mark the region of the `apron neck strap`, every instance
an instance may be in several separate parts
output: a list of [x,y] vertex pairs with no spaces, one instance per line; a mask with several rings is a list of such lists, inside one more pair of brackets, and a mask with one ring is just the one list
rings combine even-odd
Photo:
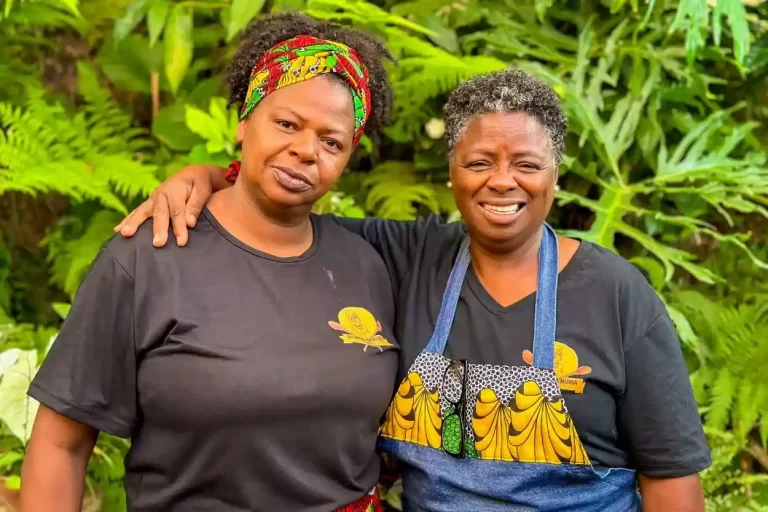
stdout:
[[456,308],[467,269],[470,263],[469,244],[469,236],[466,235],[461,245],[455,262],[449,277],[448,283],[444,292],[442,302],[435,329],[428,345],[426,351],[442,354],[445,348],[455,314]]
[[534,357],[533,366],[552,370],[554,363],[554,352],[556,332],[557,292],[559,258],[557,237],[552,228],[545,222],[540,246],[534,321],[533,353]]
[[[545,222],[540,246],[534,322],[534,338],[533,343],[534,367],[553,369],[556,323],[556,304],[558,269],[558,244],[556,235],[550,226]],[[445,290],[436,326],[428,345],[425,350],[429,352],[443,354],[453,321],[460,293],[470,261],[469,239],[467,235],[461,245]]]

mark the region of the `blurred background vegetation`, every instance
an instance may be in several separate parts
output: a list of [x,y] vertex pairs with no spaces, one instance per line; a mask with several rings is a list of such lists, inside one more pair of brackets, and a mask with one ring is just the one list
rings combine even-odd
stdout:
[[[458,221],[448,181],[441,106],[452,87],[474,75],[515,65],[543,78],[558,92],[571,122],[567,153],[551,223],[565,234],[593,241],[620,253],[641,268],[666,303],[678,329],[713,452],[714,466],[703,475],[710,511],[768,510],[768,299],[766,232],[768,228],[768,4],[760,0],[419,0],[0,0],[0,447],[0,506],[12,510],[20,483],[19,470],[37,404],[24,398],[28,383],[47,350],[87,268],[115,224],[163,179],[189,163],[212,162],[224,165],[239,155],[233,141],[237,114],[227,107],[222,77],[244,27],[262,13],[292,10],[373,31],[386,41],[400,63],[389,68],[397,97],[394,121],[381,141],[365,139],[335,191],[327,195],[317,209],[342,215],[410,219],[433,212]],[[86,510],[125,511],[121,482],[126,442],[101,435],[89,468]]]

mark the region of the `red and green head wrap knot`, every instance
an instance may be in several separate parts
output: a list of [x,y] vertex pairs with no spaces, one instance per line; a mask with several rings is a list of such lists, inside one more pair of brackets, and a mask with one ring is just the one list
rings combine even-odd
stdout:
[[275,45],[263,55],[251,72],[249,86],[240,116],[241,120],[245,119],[260,101],[277,89],[329,73],[342,77],[352,91],[355,122],[355,128],[353,144],[357,145],[362,135],[371,110],[370,92],[368,86],[368,71],[355,50],[341,43],[305,35],[301,35]]

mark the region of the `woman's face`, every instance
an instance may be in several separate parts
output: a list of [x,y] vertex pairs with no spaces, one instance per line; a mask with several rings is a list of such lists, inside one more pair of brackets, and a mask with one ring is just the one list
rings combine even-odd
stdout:
[[238,137],[243,143],[241,176],[263,206],[276,210],[294,209],[303,207],[307,210],[332,187],[343,171],[351,155],[354,132],[354,118],[352,96],[347,87],[329,76],[321,76],[276,90],[261,101],[248,118],[239,124]]
[[513,113],[489,113],[478,116],[471,120],[465,132],[456,145],[450,171],[456,202],[473,238],[491,251],[500,252],[518,247],[538,232],[552,205],[557,177],[554,155],[547,132],[543,125],[529,114],[517,112]]

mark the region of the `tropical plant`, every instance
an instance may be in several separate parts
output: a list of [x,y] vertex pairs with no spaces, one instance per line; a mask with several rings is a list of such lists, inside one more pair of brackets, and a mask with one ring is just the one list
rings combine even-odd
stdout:
[[[669,308],[682,339],[716,462],[703,476],[711,510],[757,510],[766,499],[761,464],[766,444],[765,393],[758,384],[766,321],[764,303],[768,289],[760,283],[768,257],[761,234],[768,226],[768,172],[766,164],[768,129],[768,4],[757,0],[620,0],[604,1],[511,0],[270,0],[0,0],[0,267],[0,361],[13,361],[14,378],[0,377],[0,391],[14,389],[0,399],[0,473],[9,487],[16,486],[31,404],[20,392],[42,358],[58,323],[50,303],[69,299],[117,220],[168,175],[189,162],[226,164],[240,155],[234,140],[238,116],[224,101],[223,75],[239,34],[259,13],[291,9],[376,32],[399,62],[388,67],[396,98],[393,122],[379,141],[364,138],[340,184],[315,207],[317,211],[357,217],[372,215],[408,220],[430,212],[458,220],[448,181],[441,107],[451,89],[471,76],[516,65],[546,80],[560,96],[571,123],[552,223],[564,232],[617,250],[642,268]],[[105,510],[121,510],[122,441],[101,437],[89,470],[90,496]],[[16,396],[10,409],[5,396]],[[387,497],[397,503],[397,489]]]
[[768,295],[759,295],[735,305],[728,305],[713,300],[694,290],[681,290],[674,294],[674,301],[687,316],[696,331],[697,343],[690,346],[696,358],[691,377],[695,395],[702,406],[706,425],[714,430],[723,431],[731,424],[738,439],[745,440],[759,424],[761,445],[768,445],[768,390],[763,384],[765,366],[768,362]]

